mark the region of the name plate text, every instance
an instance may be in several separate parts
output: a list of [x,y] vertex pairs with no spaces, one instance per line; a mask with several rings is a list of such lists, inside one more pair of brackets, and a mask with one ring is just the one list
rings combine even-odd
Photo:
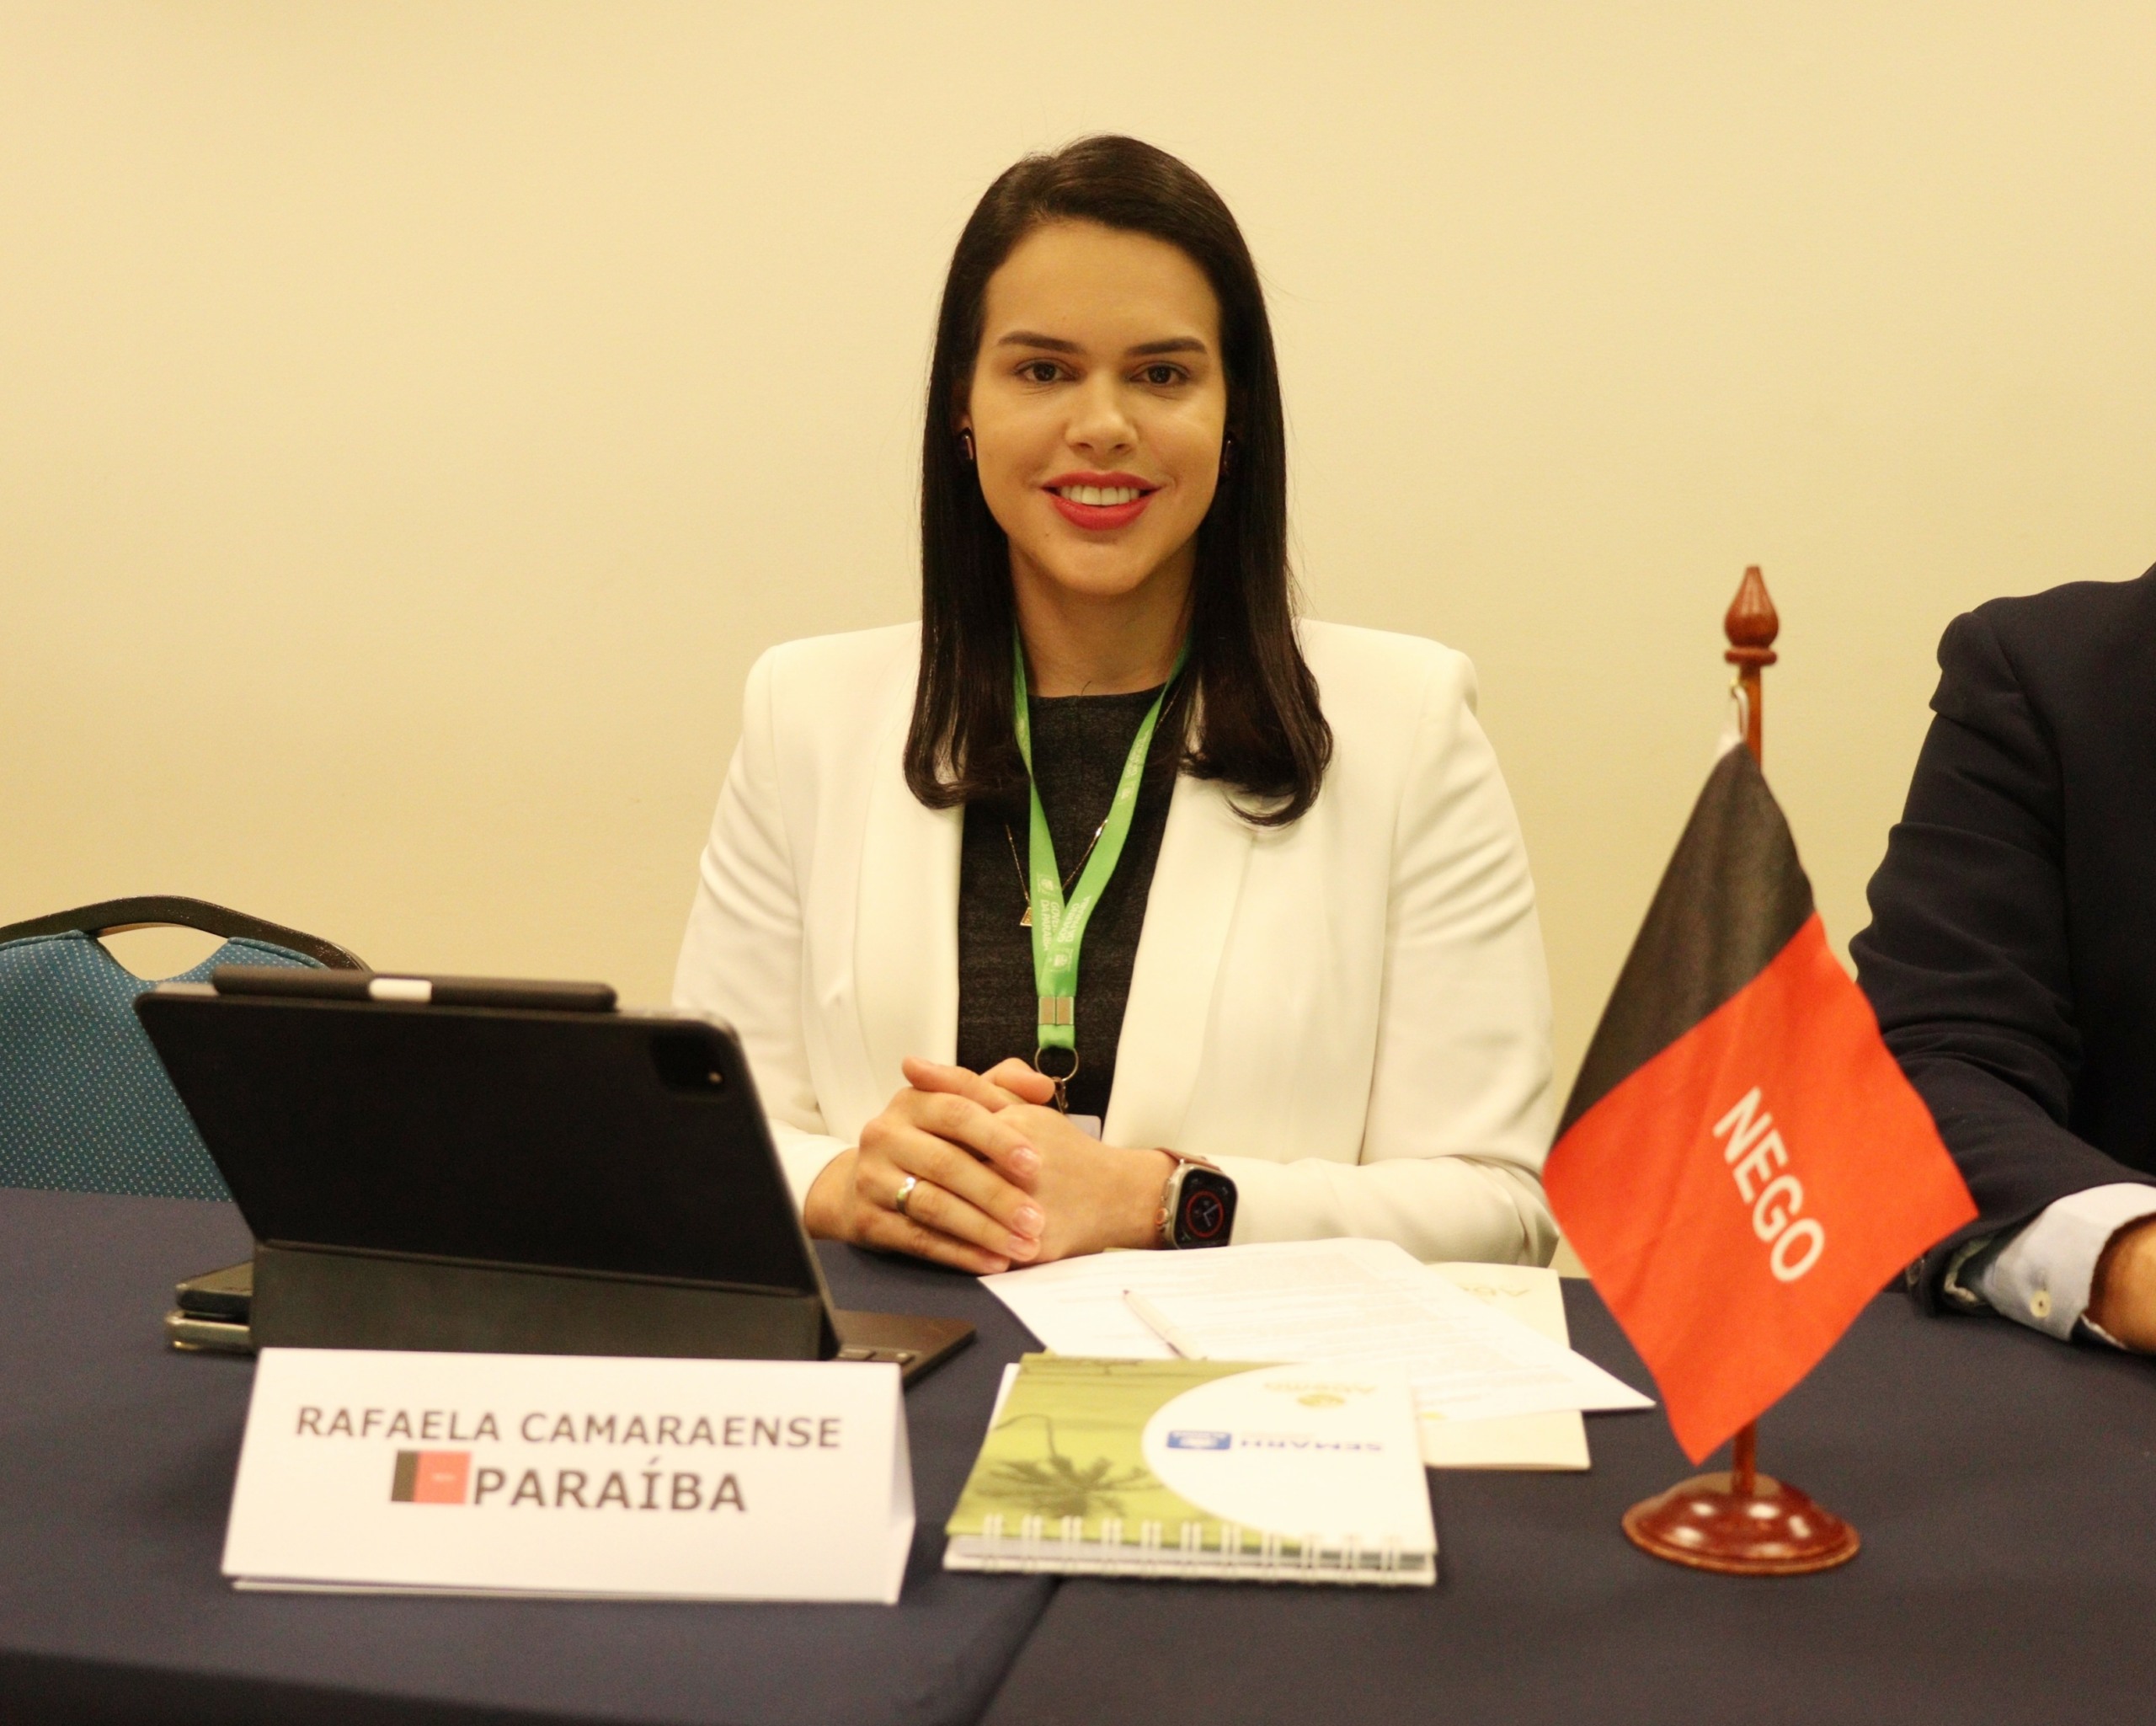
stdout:
[[238,1588],[341,1591],[463,1592],[895,1603],[915,1525],[899,1370],[888,1365],[269,1349],[259,1356],[222,1564]]

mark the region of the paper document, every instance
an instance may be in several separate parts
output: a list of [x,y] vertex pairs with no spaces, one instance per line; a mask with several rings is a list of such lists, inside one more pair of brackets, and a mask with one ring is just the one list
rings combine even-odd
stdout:
[[1203,1258],[1247,1249],[1229,1248],[1189,1253],[1115,1252],[1061,1260],[1045,1265],[985,1276],[979,1279],[1051,1352],[1071,1357],[1171,1360],[1176,1353],[1130,1310],[1123,1298],[1127,1288],[1159,1290],[1182,1280],[1203,1282]]
[[1449,1280],[1435,1278],[1402,1249],[1385,1242],[1330,1242],[1357,1250],[1342,1253],[1321,1277],[1289,1279],[1262,1260],[1230,1260],[1230,1250],[1214,1253],[1213,1274],[1203,1285],[1129,1291],[1128,1300],[1139,1317],[1186,1357],[1216,1360],[1300,1360],[1404,1371],[1413,1384],[1420,1412],[1465,1420],[1561,1409],[1605,1409],[1651,1406],[1650,1402],[1594,1364],[1469,1295]]
[[[1582,1414],[1574,1409],[1454,1421],[1438,1414],[1421,1414],[1418,1422],[1422,1461],[1427,1467],[1528,1471],[1585,1471],[1592,1465]],[[1556,1272],[1532,1266],[1492,1265],[1464,1262],[1429,1266],[1429,1274],[1446,1276],[1477,1298],[1507,1311],[1559,1344],[1568,1344],[1568,1330]],[[989,1424],[992,1428],[1000,1418],[1019,1367],[1013,1363],[1005,1365]]]
[[[1418,1420],[1423,1462],[1428,1467],[1582,1472],[1591,1466],[1584,1418],[1578,1411],[1565,1410],[1460,1421],[1426,1413]],[[1569,1335],[1558,1273],[1547,1268],[1461,1262],[1429,1265],[1427,1274],[1444,1276],[1481,1301],[1513,1316],[1551,1340],[1568,1346]]]
[[[1271,1361],[1326,1360],[1407,1371],[1422,1413],[1468,1420],[1547,1411],[1646,1408],[1652,1402],[1569,1349],[1476,1298],[1389,1242],[1339,1239],[1236,1247],[1202,1252],[1107,1253],[982,1279],[1050,1350],[1100,1358],[1168,1359],[1172,1339],[1193,1358]],[[1140,1317],[1139,1307],[1160,1322],[1164,1335]]]

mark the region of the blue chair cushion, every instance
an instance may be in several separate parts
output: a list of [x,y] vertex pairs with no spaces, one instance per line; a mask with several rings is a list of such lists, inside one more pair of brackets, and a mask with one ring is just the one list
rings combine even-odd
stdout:
[[[0,943],[0,1186],[227,1200],[229,1194],[131,1007],[135,997],[154,986],[128,971],[88,933],[72,932]],[[320,967],[315,959],[278,945],[232,938],[179,980],[202,982],[221,964]]]

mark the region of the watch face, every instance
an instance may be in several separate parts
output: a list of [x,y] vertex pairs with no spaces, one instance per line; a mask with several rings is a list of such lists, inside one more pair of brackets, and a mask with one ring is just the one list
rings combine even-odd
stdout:
[[1193,1166],[1185,1168],[1175,1221],[1175,1243],[1179,1249],[1226,1245],[1230,1238],[1237,1193],[1231,1178]]

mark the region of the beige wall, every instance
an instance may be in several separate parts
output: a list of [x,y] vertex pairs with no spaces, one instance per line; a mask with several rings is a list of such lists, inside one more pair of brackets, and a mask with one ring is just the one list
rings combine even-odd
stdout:
[[1236,207],[1272,287],[1291,411],[1299,553],[1319,614],[1435,635],[1472,653],[1540,880],[1568,1075],[1700,779],[1720,716],[1719,617],[1745,562],[1763,562],[1786,621],[1769,703],[1769,758],[1838,940],[1849,936],[1921,733],[1938,630],[1983,596],[2137,572],[2156,555],[2156,12],[2144,4],[1187,4],[1081,9],[982,6],[27,6],[0,3],[0,922],[123,891],[187,890],[334,935],[382,965],[606,976],[638,1000],[662,998],[750,659],[771,641],[908,616],[917,399],[940,270],[970,201],[1015,154],[1092,129],[1129,129],[1187,156]]

